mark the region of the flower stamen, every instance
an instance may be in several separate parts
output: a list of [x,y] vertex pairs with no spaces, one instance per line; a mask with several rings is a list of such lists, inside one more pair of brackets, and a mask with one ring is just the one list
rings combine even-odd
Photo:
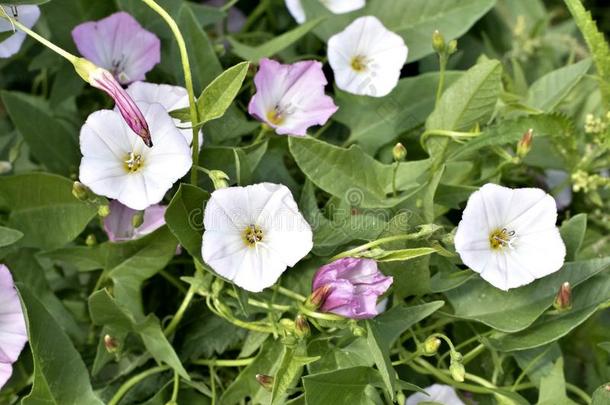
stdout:
[[244,241],[248,247],[254,247],[255,245],[263,240],[263,230],[259,226],[251,224],[247,226],[243,233]]
[[284,121],[288,112],[283,109],[278,105],[276,105],[272,110],[267,113],[267,119],[271,124],[276,125],[281,125]]
[[125,160],[125,169],[130,173],[134,173],[138,171],[143,165],[143,159],[141,155],[133,152],[130,152],[127,157],[127,160]]
[[515,238],[515,230],[508,231],[506,227],[501,229],[496,229],[490,234],[489,239],[490,245],[492,249],[496,250],[507,247],[512,248],[512,244]]
[[360,73],[366,71],[368,68],[368,61],[366,57],[362,55],[358,55],[358,56],[353,57],[350,64],[353,70]]

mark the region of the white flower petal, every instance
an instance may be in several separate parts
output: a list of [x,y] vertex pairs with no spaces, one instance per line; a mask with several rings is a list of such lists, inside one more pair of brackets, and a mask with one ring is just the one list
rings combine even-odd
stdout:
[[301,0],[285,0],[285,3],[288,10],[297,23],[301,24],[306,21],[306,15],[302,5]]
[[[309,225],[300,213],[291,193],[285,186],[268,183],[263,183],[245,187],[234,187],[217,190],[213,193],[205,208],[204,221],[205,231],[203,236],[202,255],[204,261],[218,273],[248,291],[258,292],[274,284],[287,267],[294,265],[311,250],[313,243],[313,236]],[[262,234],[260,241],[247,243],[246,234],[249,227],[256,227]]]
[[[147,148],[140,139],[127,125],[118,112],[109,110],[98,111],[90,115],[81,131],[80,141],[82,156],[79,175],[81,182],[89,187],[97,194],[116,199],[131,209],[142,210],[160,201],[173,184],[188,172],[192,162],[190,149],[184,138],[175,126],[171,118],[160,104],[149,104],[141,102],[140,107],[148,123],[154,145],[152,148]],[[127,168],[127,162],[130,158],[130,154],[138,155],[141,159],[142,165],[138,171],[130,172]]]
[[445,405],[464,405],[464,402],[458,397],[454,388],[448,385],[434,384],[424,389],[428,395],[419,392],[411,395],[406,399],[405,405],[417,405],[424,402],[436,402]]
[[555,225],[557,214],[554,199],[542,190],[533,188],[511,189],[492,184],[486,184],[478,191],[472,194],[468,201],[454,239],[455,247],[461,258],[463,263],[476,272],[480,273],[481,277],[496,287],[505,290],[521,286],[559,270],[563,264],[565,256],[565,246]]
[[[328,60],[334,72],[337,86],[341,89],[354,94],[382,97],[390,93],[397,84],[401,69],[407,59],[408,49],[400,36],[386,29],[376,17],[366,15],[355,20],[343,31],[331,37],[328,42]],[[359,58],[364,61],[366,67],[358,71],[351,66],[355,58]]]
[[[342,14],[357,10],[365,6],[365,0],[319,0],[323,5],[334,14]],[[306,21],[306,15],[302,5],[302,0],[285,0],[286,7],[297,23],[301,24]]]
[[17,294],[11,274],[6,266],[0,264],[0,390],[12,374],[12,363],[16,362],[24,346],[28,339],[24,315],[19,298]]

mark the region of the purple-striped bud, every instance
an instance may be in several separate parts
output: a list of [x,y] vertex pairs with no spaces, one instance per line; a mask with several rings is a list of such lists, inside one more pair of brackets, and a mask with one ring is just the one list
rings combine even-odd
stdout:
[[111,73],[105,69],[99,67],[88,60],[83,58],[77,58],[74,64],[77,73],[93,87],[97,88],[105,92],[113,98],[121,115],[130,128],[140,137],[149,148],[153,146],[148,125],[141,111],[134,101],[117,81]]
[[313,292],[318,291],[323,287],[329,290],[320,306],[321,311],[334,313],[352,319],[363,319],[372,318],[378,315],[376,307],[378,297],[385,293],[393,281],[392,277],[387,277],[378,270],[376,261],[371,259],[349,258],[343,258],[321,267],[314,276],[313,285]]

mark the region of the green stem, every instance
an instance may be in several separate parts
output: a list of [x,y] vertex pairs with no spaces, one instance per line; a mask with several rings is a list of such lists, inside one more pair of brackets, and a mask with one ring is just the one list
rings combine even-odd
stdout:
[[196,292],[196,289],[192,283],[176,313],[167,327],[165,328],[164,333],[167,336],[171,335],[176,329],[184,315],[185,312],[194,296]]
[[435,106],[437,106],[441,98],[443,92],[445,77],[445,73],[448,60],[447,54],[443,53],[439,55],[439,66],[440,64],[439,73],[439,81],[437,89],[436,96]]
[[214,365],[210,365],[209,368],[210,377],[211,381],[211,386],[212,396],[211,400],[213,405],[217,404],[216,403],[216,389],[215,374]]
[[480,354],[484,352],[485,348],[484,344],[480,344],[477,346],[469,352],[464,355],[462,359],[462,364],[465,365],[467,364],[475,358]]
[[159,275],[166,279],[169,283],[173,285],[179,290],[183,293],[186,294],[188,290],[180,281],[180,280],[175,277],[165,270],[160,270]]
[[454,139],[467,138],[471,138],[479,136],[483,133],[481,132],[463,132],[447,130],[435,129],[425,130],[421,136],[420,143],[425,150],[425,147],[427,138],[433,135],[437,136],[441,136],[448,137]]
[[108,403],[108,405],[117,405],[128,391],[136,385],[145,379],[155,374],[163,372],[170,369],[170,367],[165,365],[164,366],[160,366],[149,369],[135,376],[128,380],[120,387],[112,398]]
[[[199,121],[198,114],[198,109],[195,98],[193,83],[189,59],[185,41],[181,32],[177,24],[170,14],[153,0],[141,0],[147,5],[161,16],[165,21],[174,35],[179,49],[185,82],[186,89],[188,93],[190,118],[193,125]],[[191,184],[196,185],[198,181],[198,173],[197,169],[199,158],[199,147],[198,128],[193,126],[192,131],[193,135],[192,144],[192,158],[191,179]]]
[[252,363],[255,359],[255,356],[250,358],[238,359],[199,359],[192,361],[192,364],[204,366],[227,367],[241,367],[246,366]]
[[22,24],[16,19],[8,15],[4,9],[0,7],[1,12],[0,14],[0,18],[5,18],[12,24],[16,27],[23,31],[28,35],[36,40],[48,48],[55,52],[69,61],[74,64],[78,58],[78,57],[68,52],[56,45],[46,39]]
[[318,319],[330,321],[345,321],[346,318],[334,314],[317,312],[309,309],[305,305],[300,305],[298,310],[308,317]]
[[584,391],[578,387],[572,384],[566,382],[566,389],[580,397],[586,404],[591,404],[592,402],[592,398]]
[[178,394],[179,394],[180,380],[179,374],[176,372],[174,372],[173,385],[172,394],[171,399],[169,403],[172,404],[177,404]]
[[[278,304],[267,303],[250,298],[249,297],[247,301],[249,305],[251,305],[255,307],[282,312],[289,311],[292,307],[288,305],[284,305]],[[227,294],[237,299],[237,294],[233,291],[229,290],[228,289]]]
[[272,288],[279,293],[292,299],[300,302],[304,302],[308,299],[304,296],[291,290],[281,286],[276,286]]
[[396,241],[409,240],[416,239],[427,234],[431,233],[429,229],[423,229],[420,231],[415,233],[402,235],[396,235],[378,239],[349,250],[338,254],[333,257],[328,261],[332,262],[341,258],[349,257],[353,255],[377,246],[387,243]]
[[397,197],[397,191],[396,184],[397,172],[399,167],[399,163],[397,160],[394,164],[393,170],[392,183],[392,188],[393,196],[396,197]]

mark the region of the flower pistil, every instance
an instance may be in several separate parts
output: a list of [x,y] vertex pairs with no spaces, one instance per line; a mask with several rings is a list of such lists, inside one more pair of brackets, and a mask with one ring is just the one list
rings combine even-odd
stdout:
[[251,224],[246,227],[243,234],[245,243],[249,247],[254,247],[255,245],[263,240],[263,235],[264,235],[263,231],[259,226]]
[[507,247],[512,248],[512,244],[515,238],[515,230],[508,230],[506,227],[501,229],[497,229],[492,232],[489,237],[490,246],[495,250]]

